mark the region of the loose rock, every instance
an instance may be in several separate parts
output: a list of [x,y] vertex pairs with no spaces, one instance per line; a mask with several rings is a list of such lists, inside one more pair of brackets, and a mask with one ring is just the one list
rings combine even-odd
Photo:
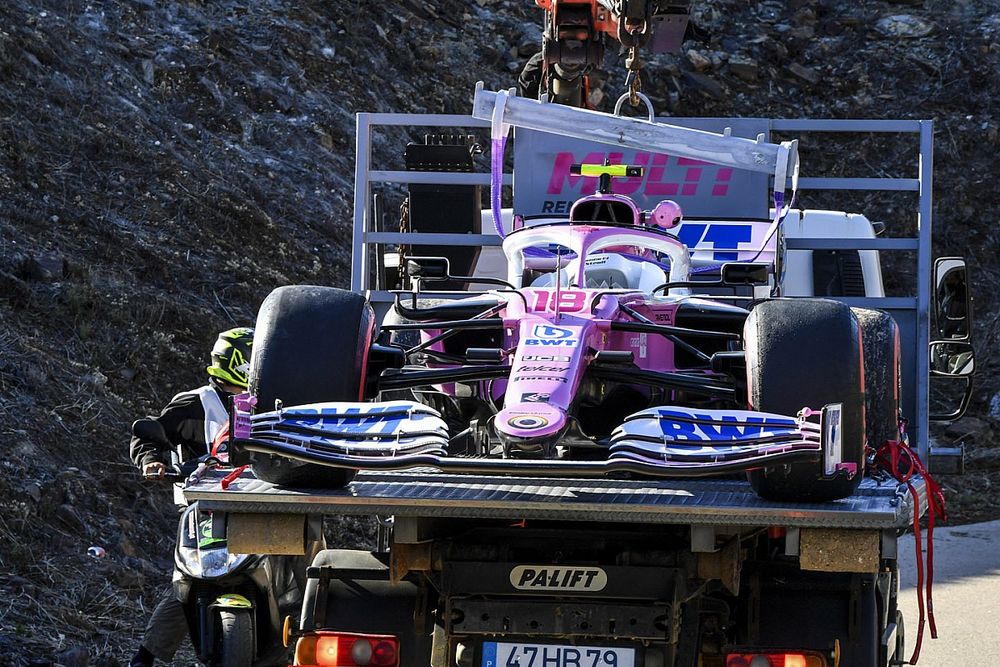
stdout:
[[756,81],[758,77],[758,66],[756,61],[747,58],[735,57],[731,57],[728,62],[730,71],[739,78],[749,82]]
[[796,63],[791,63],[788,67],[789,71],[798,78],[808,83],[813,84],[818,83],[821,77],[820,73],[809,67]]
[[711,58],[696,50],[692,49],[685,54],[688,60],[696,71],[703,72],[712,68],[712,62]]
[[879,19],[874,26],[876,30],[887,37],[908,38],[917,38],[927,36],[933,32],[934,27],[931,23],[910,15],[895,15]]

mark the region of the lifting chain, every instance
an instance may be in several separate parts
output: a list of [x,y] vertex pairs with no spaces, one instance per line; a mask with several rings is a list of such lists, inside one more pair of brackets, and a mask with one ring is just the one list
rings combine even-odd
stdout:
[[647,15],[640,23],[622,16],[618,26],[618,38],[623,47],[628,49],[625,63],[628,73],[626,80],[626,85],[629,97],[629,103],[634,107],[638,107],[642,102],[639,95],[641,91],[641,79],[640,72],[644,64],[640,56],[639,48],[650,35],[649,7],[646,7]]
[[644,64],[639,55],[639,47],[634,45],[629,48],[628,55],[626,59],[626,68],[629,70],[626,78],[626,85],[629,96],[629,103],[634,107],[638,107],[642,102],[639,96],[641,89],[641,79],[640,72]]
[[[398,245],[398,274],[399,285],[400,289],[405,289],[406,283],[406,256],[409,251],[409,246],[405,245]],[[410,200],[407,196],[399,207],[399,231],[404,234],[410,232]]]

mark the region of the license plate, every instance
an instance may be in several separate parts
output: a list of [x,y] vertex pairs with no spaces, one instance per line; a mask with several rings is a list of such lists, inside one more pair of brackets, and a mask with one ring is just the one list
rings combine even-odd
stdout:
[[635,649],[631,648],[592,646],[577,646],[546,644],[536,644],[501,642],[484,642],[482,667],[634,667],[635,657]]

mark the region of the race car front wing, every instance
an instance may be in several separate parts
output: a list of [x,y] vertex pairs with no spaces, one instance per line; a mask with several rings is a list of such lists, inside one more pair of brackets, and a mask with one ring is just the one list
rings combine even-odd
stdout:
[[523,474],[546,476],[593,477],[619,473],[630,473],[658,477],[695,477],[742,471],[781,464],[822,459],[827,476],[846,470],[850,476],[858,472],[840,462],[840,405],[825,406],[820,412],[806,408],[797,417],[745,411],[698,410],[674,406],[652,408],[630,415],[607,440],[608,456],[604,461],[448,455],[449,435],[446,423],[435,409],[409,400],[377,403],[320,403],[250,415],[245,402],[237,402],[233,433],[235,447],[334,467],[364,470],[399,470],[417,467],[431,467],[454,473]]

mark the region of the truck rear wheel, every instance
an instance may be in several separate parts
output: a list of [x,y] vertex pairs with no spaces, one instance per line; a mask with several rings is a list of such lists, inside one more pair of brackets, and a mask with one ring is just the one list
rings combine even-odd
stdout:
[[[374,332],[374,312],[362,296],[336,288],[300,285],[282,287],[273,291],[262,304],[257,320],[249,380],[249,391],[258,398],[257,412],[273,410],[277,399],[286,407],[318,402],[357,401],[361,399],[368,348]],[[257,478],[276,484],[295,487],[338,488],[350,482],[357,471],[298,461],[284,457],[255,453],[251,459]]]
[[876,450],[889,440],[899,440],[899,407],[901,398],[900,361],[900,337],[899,328],[892,316],[882,310],[851,308],[861,327],[864,357],[866,433],[868,446]]
[[834,500],[852,495],[863,477],[865,432],[865,401],[861,335],[857,321],[848,307],[835,301],[816,299],[780,299],[760,303],[751,311],[744,328],[748,383],[748,397],[751,409],[792,416],[804,407],[819,409],[828,404],[842,403],[842,462],[856,464],[856,473],[850,480],[844,472],[825,479],[823,461],[807,462],[751,471],[748,478],[758,495],[769,499],[805,502]]

